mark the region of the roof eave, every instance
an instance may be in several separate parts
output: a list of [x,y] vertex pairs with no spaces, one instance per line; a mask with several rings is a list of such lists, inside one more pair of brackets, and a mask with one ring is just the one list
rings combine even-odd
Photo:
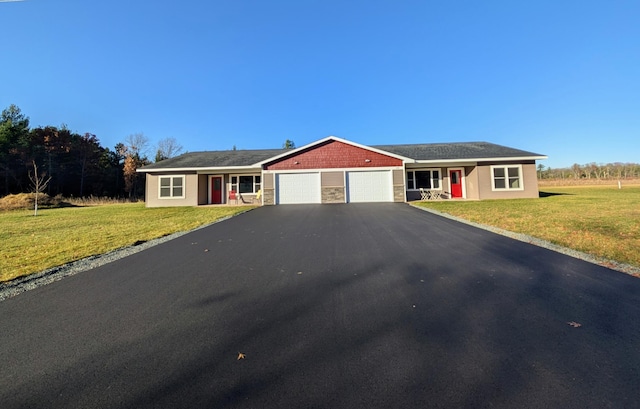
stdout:
[[511,157],[499,157],[477,158],[470,158],[448,159],[417,160],[415,160],[415,163],[427,163],[431,164],[438,163],[461,163],[466,162],[471,163],[483,162],[504,161],[512,161],[535,160],[543,160],[548,158],[547,156],[543,156],[533,156]]
[[261,168],[257,166],[253,165],[246,165],[244,166],[231,166],[209,167],[187,167],[165,168],[158,168],[144,169],[146,168],[137,169],[136,172],[147,173],[170,172],[209,172],[214,171],[237,170],[235,169],[244,170],[260,170]]

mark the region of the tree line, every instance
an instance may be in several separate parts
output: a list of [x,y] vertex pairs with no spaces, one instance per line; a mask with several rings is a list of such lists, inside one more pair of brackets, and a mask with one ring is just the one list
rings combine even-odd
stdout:
[[[65,125],[30,127],[29,118],[23,114],[19,108],[12,104],[1,112],[0,119],[0,196],[33,191],[33,175],[29,173],[36,167],[49,179],[44,192],[51,196],[61,195],[65,197],[76,196],[126,197],[134,199],[144,196],[144,174],[137,173],[136,169],[153,161],[146,156],[150,146],[149,139],[142,134],[130,135],[112,149],[102,146],[97,136],[91,133],[80,134],[69,130]],[[181,153],[182,148],[174,138],[166,138],[158,142],[154,161],[167,159]]]
[[[98,137],[91,133],[78,134],[69,130],[65,125],[30,127],[29,119],[13,104],[1,112],[0,119],[0,196],[33,191],[33,168],[39,169],[43,174],[34,176],[48,179],[44,192],[51,196],[77,197],[92,196],[136,199],[144,196],[144,175],[136,172],[139,167],[176,156],[183,151],[175,138],[165,138],[156,143],[154,160],[148,157],[151,141],[141,133],[129,135],[112,149],[101,146]],[[640,164],[619,162],[602,164],[574,164],[570,167],[553,169],[539,164],[537,169],[538,179],[627,179],[640,178]],[[290,149],[295,147],[294,141],[286,140],[282,147]]]
[[571,167],[563,168],[557,168],[553,169],[549,167],[545,168],[541,163],[537,167],[539,179],[594,179],[598,180],[617,179],[631,179],[640,178],[640,164],[636,163],[627,163],[617,162],[613,163],[599,164],[594,162],[582,165],[575,163]]

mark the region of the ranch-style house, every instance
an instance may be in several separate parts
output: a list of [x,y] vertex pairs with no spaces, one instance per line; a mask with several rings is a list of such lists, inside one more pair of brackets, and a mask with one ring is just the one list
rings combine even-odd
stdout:
[[547,159],[542,155],[486,142],[440,143],[367,146],[331,136],[295,149],[238,150],[191,152],[142,167],[137,171],[146,173],[146,203],[147,207],[246,204],[271,205],[321,203],[402,202],[417,200],[471,200],[521,198],[534,198],[539,196],[536,172],[536,160]]

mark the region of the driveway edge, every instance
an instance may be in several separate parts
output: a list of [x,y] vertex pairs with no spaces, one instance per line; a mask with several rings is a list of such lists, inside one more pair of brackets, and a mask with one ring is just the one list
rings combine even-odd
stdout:
[[20,277],[10,281],[0,283],[0,302],[30,290],[61,280],[66,277],[96,268],[171,240],[197,230],[211,226],[252,210],[254,209],[250,209],[243,212],[221,218],[215,221],[195,228],[190,230],[178,232],[165,236],[124,247],[105,253],[91,256],[39,272]]
[[449,219],[514,239],[523,242],[531,244],[579,259],[594,264],[640,278],[640,268],[635,266],[618,262],[613,260],[602,258],[576,250],[554,244],[548,241],[521,233],[513,232],[499,228],[474,222],[455,216],[432,209],[414,205],[410,203],[408,204],[417,209],[421,210]]

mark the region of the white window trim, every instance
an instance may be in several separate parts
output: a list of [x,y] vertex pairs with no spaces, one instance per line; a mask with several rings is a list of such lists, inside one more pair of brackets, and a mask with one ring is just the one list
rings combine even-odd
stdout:
[[[239,185],[239,179],[242,176],[249,176],[253,177],[253,192],[239,193],[239,186],[237,188],[236,193],[246,195],[253,194],[257,194],[258,190],[262,190],[263,179],[264,179],[261,173],[253,173],[251,174],[235,174],[229,175],[228,190],[229,191],[233,190],[233,182],[232,184],[233,177],[237,177],[237,181],[236,185]],[[260,177],[260,183],[257,184],[260,186],[257,190],[256,188],[256,177]]]
[[[406,169],[404,176],[406,181],[407,191],[419,191],[420,189],[415,187],[415,179],[416,181],[415,172],[418,171],[428,171],[432,172],[434,171],[438,171],[438,188],[431,188],[430,190],[443,190],[443,173],[441,168],[417,168],[415,169]],[[409,172],[413,173],[414,188],[409,188],[408,184],[409,182],[408,174]],[[433,177],[430,179],[433,180]]]
[[[166,175],[164,176],[158,176],[158,198],[163,200],[168,199],[166,200],[177,199],[184,199],[186,196],[186,179],[185,175]],[[174,189],[173,182],[174,178],[182,178],[182,196],[173,196],[173,187]],[[169,187],[171,195],[169,196],[162,196],[161,193],[162,185],[161,180],[165,178],[170,178],[170,183]]]
[[[492,191],[524,191],[524,178],[522,166],[521,164],[513,164],[509,165],[491,165],[491,185]],[[518,168],[519,188],[513,188],[509,187],[508,178],[509,180],[508,172],[508,168]],[[495,174],[494,172],[496,168],[504,169],[505,173],[505,188],[495,188]]]

